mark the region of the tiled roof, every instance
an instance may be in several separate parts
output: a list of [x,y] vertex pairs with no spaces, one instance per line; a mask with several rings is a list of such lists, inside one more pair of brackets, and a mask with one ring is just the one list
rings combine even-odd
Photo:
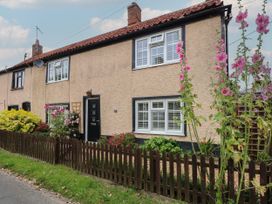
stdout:
[[137,32],[147,30],[162,24],[173,21],[181,19],[192,14],[223,5],[223,2],[220,0],[206,0],[205,2],[183,9],[170,13],[145,21],[129,26],[124,27],[107,33],[103,34],[78,42],[69,45],[61,48],[50,51],[28,59],[10,68],[15,68],[20,67],[27,66],[31,65],[34,61],[39,60],[45,60],[49,58],[53,58],[55,56],[65,55],[71,53],[75,53],[75,52],[94,45],[97,45],[106,41],[118,39]]

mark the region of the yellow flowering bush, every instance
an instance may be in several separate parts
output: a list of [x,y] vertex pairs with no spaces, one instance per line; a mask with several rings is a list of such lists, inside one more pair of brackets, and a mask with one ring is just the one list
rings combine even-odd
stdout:
[[36,126],[40,123],[41,119],[33,113],[22,110],[5,110],[0,112],[0,130],[5,130],[9,131],[25,133],[29,133],[33,132]]

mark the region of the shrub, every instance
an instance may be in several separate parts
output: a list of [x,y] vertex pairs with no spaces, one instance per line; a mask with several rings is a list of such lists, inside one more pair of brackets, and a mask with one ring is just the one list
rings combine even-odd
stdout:
[[3,130],[17,132],[25,133],[29,133],[33,132],[39,123],[40,123],[41,119],[33,113],[22,110],[5,110],[1,112],[0,113],[0,129]]
[[121,146],[129,148],[135,148],[137,144],[136,143],[136,139],[134,134],[132,133],[120,133],[122,134],[112,136],[108,139],[108,143],[109,145],[118,147]]
[[147,140],[146,140],[142,146],[143,149],[150,151],[158,151],[161,153],[168,153],[183,154],[183,151],[179,146],[176,141],[172,140],[173,139],[168,139],[164,137],[154,137],[154,138]]
[[100,136],[99,140],[97,142],[99,143],[97,144],[104,145],[108,144],[108,140],[107,136]]
[[206,156],[211,156],[213,155],[216,148],[215,149],[214,141],[210,138],[208,139],[204,138],[204,140],[199,143],[199,147],[200,151],[199,152]]
[[35,132],[49,132],[50,128],[49,130],[49,125],[43,122],[40,122],[37,127],[36,126]]
[[33,133],[35,136],[41,136],[46,137],[50,136],[50,130],[49,125],[43,122],[40,122]]

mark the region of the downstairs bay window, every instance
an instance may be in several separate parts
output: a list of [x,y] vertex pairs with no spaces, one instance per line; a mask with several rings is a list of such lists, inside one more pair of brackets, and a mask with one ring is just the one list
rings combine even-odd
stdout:
[[181,104],[179,99],[175,99],[171,98],[172,99],[167,99],[145,100],[135,100],[135,132],[138,133],[156,134],[175,135],[179,135],[184,136],[184,125],[182,122],[182,114],[180,108]]

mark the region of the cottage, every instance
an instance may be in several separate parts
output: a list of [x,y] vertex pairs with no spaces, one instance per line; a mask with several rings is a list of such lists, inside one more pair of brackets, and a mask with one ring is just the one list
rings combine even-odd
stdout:
[[[179,59],[175,49],[178,42],[183,40],[188,59],[192,68],[194,88],[203,106],[197,113],[207,117],[212,113],[210,107],[212,100],[209,89],[210,79],[214,74],[212,70],[215,53],[214,48],[219,37],[223,37],[227,42],[227,26],[230,19],[231,5],[225,6],[221,0],[206,0],[205,2],[146,21],[141,21],[141,8],[135,2],[128,6],[128,23],[125,27],[48,52],[44,53],[38,39],[32,47],[32,57],[0,73],[0,110],[7,109],[21,109],[30,110],[37,114],[46,122],[48,113],[44,108],[46,104],[52,107],[62,107],[80,113],[80,130],[85,140],[96,141],[102,135],[109,135],[125,132],[134,132],[140,140],[159,135],[169,137],[186,144],[190,139],[186,131],[186,124],[177,124],[176,119],[182,117],[179,98]],[[210,123],[206,121],[201,128],[200,132],[205,136]]]

